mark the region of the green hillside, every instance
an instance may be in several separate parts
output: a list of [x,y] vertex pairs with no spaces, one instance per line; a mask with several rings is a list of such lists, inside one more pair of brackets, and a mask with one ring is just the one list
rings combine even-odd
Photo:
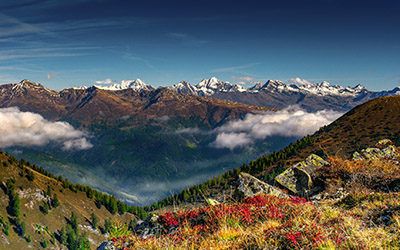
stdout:
[[107,233],[110,229],[109,222],[120,220],[126,221],[137,220],[139,216],[146,216],[141,208],[130,207],[110,196],[96,191],[86,186],[72,184],[63,178],[56,178],[42,169],[23,161],[19,161],[5,153],[0,153],[0,179],[1,183],[0,216],[0,228],[2,236],[0,242],[0,249],[24,249],[28,248],[39,249],[48,247],[57,249],[67,247],[71,249],[94,249],[107,238]]

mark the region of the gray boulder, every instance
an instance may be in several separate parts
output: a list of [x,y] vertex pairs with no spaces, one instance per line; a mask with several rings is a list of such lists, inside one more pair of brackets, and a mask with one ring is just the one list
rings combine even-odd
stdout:
[[245,197],[250,197],[261,194],[266,194],[284,198],[289,196],[280,190],[264,182],[249,174],[243,172],[239,174],[239,180],[240,184],[238,188],[238,190],[242,192],[243,193]]
[[102,243],[101,244],[97,249],[98,250],[117,250],[117,249],[114,245],[112,241],[106,241]]
[[317,170],[324,166],[329,165],[329,163],[320,157],[314,154],[312,154],[304,160],[294,165],[286,170],[275,178],[275,181],[281,185],[289,190],[296,195],[307,196],[312,192],[313,186],[313,181]]
[[384,159],[393,160],[397,162],[400,160],[400,155],[397,149],[393,144],[393,142],[388,139],[383,139],[385,140],[381,140],[375,145],[376,147],[367,148],[360,151],[362,152],[354,152],[353,155],[353,160],[371,160]]

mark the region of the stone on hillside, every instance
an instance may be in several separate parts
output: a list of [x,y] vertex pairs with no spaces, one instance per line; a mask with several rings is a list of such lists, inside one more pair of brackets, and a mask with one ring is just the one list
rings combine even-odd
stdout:
[[260,194],[266,194],[275,196],[283,198],[288,197],[288,195],[276,188],[264,182],[249,174],[243,172],[239,174],[239,178],[240,184],[238,188],[244,195],[245,197],[249,197],[254,196]]
[[363,158],[360,153],[356,151],[356,152],[353,153],[352,158],[354,160],[362,160]]
[[383,149],[382,148],[382,152],[385,158],[394,159],[398,159],[399,157],[399,155],[395,146],[391,145],[389,145],[389,146]]
[[322,192],[324,193],[319,193],[315,195],[312,197],[311,198],[312,201],[317,202],[329,200],[336,202],[339,202],[347,197],[350,194],[343,188],[341,187],[337,189],[336,192],[332,193]]
[[383,139],[379,141],[378,141],[375,146],[378,148],[382,149],[387,147],[390,146],[394,145],[394,143],[389,139]]
[[218,201],[214,199],[209,198],[205,200],[207,201],[206,202],[208,205],[215,206],[220,204],[220,202],[218,202]]
[[133,231],[140,237],[144,239],[154,236],[158,236],[162,234],[165,230],[165,229],[158,221],[159,216],[154,214],[149,216],[143,221],[139,221]]
[[112,241],[106,241],[102,243],[101,244],[97,249],[98,250],[115,250],[117,249],[114,245]]
[[375,148],[367,148],[360,151],[362,152],[354,152],[353,155],[353,160],[367,160],[386,159],[398,161],[400,160],[400,155],[396,148],[390,140],[386,139],[383,140],[381,140],[377,143]]
[[312,153],[306,160],[300,162],[289,168],[275,178],[276,181],[281,185],[285,187],[292,192],[298,195],[307,196],[312,191],[313,187],[313,180],[317,169],[326,165],[329,165],[329,163],[318,156]]

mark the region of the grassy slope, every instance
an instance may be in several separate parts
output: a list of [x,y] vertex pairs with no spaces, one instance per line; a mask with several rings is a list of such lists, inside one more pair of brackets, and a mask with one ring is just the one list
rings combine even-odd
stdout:
[[[102,241],[106,239],[104,235],[89,229],[90,223],[89,222],[91,213],[96,214],[99,219],[99,224],[103,225],[105,218],[111,218],[125,220],[130,220],[133,216],[132,214],[118,215],[113,215],[103,206],[98,210],[93,199],[89,199],[84,192],[74,192],[67,188],[63,187],[62,182],[44,175],[26,166],[22,168],[18,166],[18,162],[12,161],[10,157],[1,153],[0,156],[0,181],[4,184],[5,181],[11,178],[15,178],[15,191],[20,195],[21,203],[21,220],[25,222],[27,235],[30,235],[33,241],[29,243],[24,239],[19,237],[13,229],[9,230],[11,235],[7,236],[1,231],[0,249],[26,249],[28,245],[34,249],[40,249],[40,242],[45,239],[50,240],[50,235],[42,232],[41,234],[35,232],[35,225],[47,226],[50,234],[62,228],[66,223],[66,218],[69,218],[72,212],[78,215],[78,223],[87,229],[80,227],[80,231],[86,233],[88,237],[92,242],[91,247],[94,249]],[[53,194],[57,195],[60,202],[59,206],[50,210],[48,214],[44,214],[39,210],[39,206],[43,203],[39,198],[47,189],[50,185]],[[9,201],[7,194],[1,190],[0,209],[0,216],[7,221],[8,219],[7,208]],[[27,168],[33,172],[34,178],[32,182],[28,180],[24,171]],[[53,247],[60,247],[59,243],[56,241],[55,245],[49,244]]]

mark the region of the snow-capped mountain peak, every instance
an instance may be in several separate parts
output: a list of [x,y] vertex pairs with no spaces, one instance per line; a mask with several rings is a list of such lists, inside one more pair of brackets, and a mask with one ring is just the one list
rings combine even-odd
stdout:
[[201,81],[195,86],[198,90],[198,94],[201,95],[212,95],[218,92],[243,92],[247,90],[242,86],[237,84],[232,84],[228,82],[222,81],[215,77],[212,77],[208,79],[204,79]]
[[300,86],[299,87],[302,91],[309,92],[309,93],[321,96],[329,96],[327,95],[336,96],[355,96],[366,90],[364,86],[358,85],[354,87],[345,87],[337,85],[331,85],[328,81],[324,81],[316,85]]
[[201,88],[205,87],[211,89],[218,89],[220,86],[225,84],[226,83],[230,84],[227,82],[220,81],[219,79],[215,77],[212,77],[208,79],[204,79],[199,82],[196,86],[197,88]]
[[186,94],[197,95],[198,89],[196,87],[185,81],[182,81],[170,87],[170,89],[172,89],[176,91],[178,93],[182,94]]
[[[292,93],[300,93],[309,95],[326,96],[332,96],[355,97],[362,93],[369,92],[366,88],[360,84],[353,87],[345,87],[338,85],[333,85],[327,81],[323,81],[319,83],[314,83],[300,78],[295,81],[292,79],[287,82],[279,80],[269,80],[264,83],[258,83],[249,88],[245,88],[243,85],[237,84],[232,84],[226,81],[223,81],[215,77],[201,80],[198,84],[193,85],[185,81],[182,81],[169,87],[168,88],[182,94],[186,94],[202,96],[209,96],[220,93],[242,93],[240,92],[255,93],[262,92],[275,94],[282,93],[288,95]],[[119,83],[117,83],[107,78],[107,82],[102,83],[98,82],[93,86],[99,89],[114,91],[119,90],[132,89],[135,91],[150,91],[155,89],[150,85],[148,85],[140,79],[132,80],[124,80]],[[78,89],[87,89],[82,87]]]
[[104,90],[110,90],[114,91],[119,90],[132,89],[136,91],[146,90],[147,91],[154,89],[152,86],[148,85],[141,80],[139,79],[135,79],[137,80],[122,80],[121,83],[116,83],[108,85],[94,85],[96,88]]
[[257,92],[262,90],[268,92],[281,92],[279,93],[286,92],[298,92],[298,87],[295,85],[288,85],[283,82],[284,81],[276,80],[269,80],[263,85],[257,84],[251,88],[252,92]]
[[22,92],[28,89],[33,90],[42,91],[46,91],[53,94],[55,93],[55,91],[47,88],[42,85],[41,84],[30,80],[25,79],[21,81],[20,82],[13,85],[12,89],[15,93],[20,92]]
[[288,94],[296,92],[321,96],[356,96],[363,92],[368,91],[365,87],[361,85],[357,85],[354,87],[345,87],[337,85],[333,85],[327,81],[322,82],[317,84],[307,81],[292,83],[287,84],[282,81],[278,80],[269,80],[263,85],[259,83],[248,89],[247,91],[255,93],[261,91],[275,93],[286,93]]

